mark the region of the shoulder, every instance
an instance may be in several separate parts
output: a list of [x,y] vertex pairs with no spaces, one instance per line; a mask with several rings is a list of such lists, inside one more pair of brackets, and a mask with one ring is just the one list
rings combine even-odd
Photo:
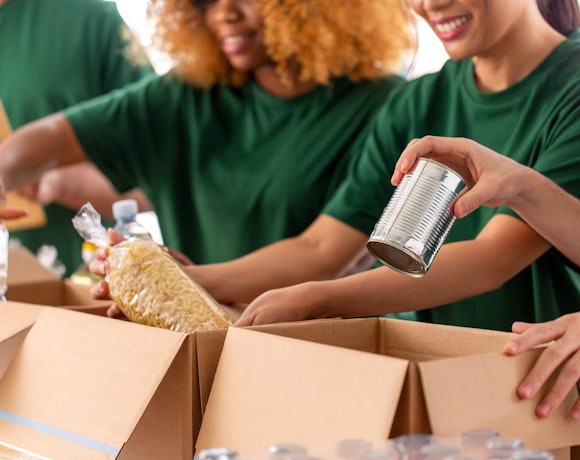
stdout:
[[38,4],[58,13],[91,14],[95,14],[114,17],[121,17],[116,4],[114,1],[94,0],[52,0],[50,1],[39,1]]
[[109,16],[120,17],[117,5],[114,1],[94,0],[52,0],[60,2],[64,6],[76,12],[81,12],[99,14]]

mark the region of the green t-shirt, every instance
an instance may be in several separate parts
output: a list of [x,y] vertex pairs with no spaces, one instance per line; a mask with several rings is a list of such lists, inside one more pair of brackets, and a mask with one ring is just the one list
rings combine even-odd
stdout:
[[[387,104],[377,115],[376,122],[356,168],[323,211],[370,235],[393,191],[389,179],[399,155],[411,139],[429,135],[470,138],[546,175],[574,195],[580,196],[580,31],[576,31],[550,54],[528,77],[504,91],[492,94],[479,92],[474,82],[472,60],[448,61],[440,72],[422,77],[394,90]],[[580,269],[555,250],[551,250],[497,290],[447,305],[419,312],[419,319],[436,323],[504,330],[510,330],[513,320],[543,321],[580,308]],[[474,239],[495,213],[516,214],[506,208],[495,209],[482,207],[469,216],[455,222],[446,242]]]
[[[14,129],[26,123],[74,104],[106,93],[153,72],[144,55],[135,63],[127,57],[126,47],[133,50],[140,47],[119,14],[115,3],[101,0],[11,0],[0,7],[0,98],[3,102],[9,119]],[[70,222],[76,212],[57,205],[51,205],[46,208],[48,224],[41,229],[13,232],[12,236],[17,238],[34,253],[42,243],[55,245],[69,275],[81,262],[81,240]]]
[[282,99],[269,94],[253,81],[239,88],[217,85],[208,90],[194,88],[169,75],[142,81],[121,92],[70,108],[65,112],[87,154],[121,191],[137,185],[147,193],[157,213],[164,240],[168,245],[186,253],[195,263],[210,263],[231,260],[282,238],[299,234],[313,221],[344,178],[351,158],[357,153],[371,119],[392,88],[403,80],[398,76],[371,82],[352,83],[344,78],[293,99]]

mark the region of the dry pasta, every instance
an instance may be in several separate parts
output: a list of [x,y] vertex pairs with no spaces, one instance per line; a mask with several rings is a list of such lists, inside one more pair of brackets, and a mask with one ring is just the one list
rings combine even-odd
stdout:
[[233,323],[226,311],[197,283],[184,271],[178,263],[163,247],[151,240],[132,240],[123,242],[111,248],[108,256],[109,266],[108,279],[110,295],[130,321],[152,326],[189,333],[199,330],[207,330],[227,327]]

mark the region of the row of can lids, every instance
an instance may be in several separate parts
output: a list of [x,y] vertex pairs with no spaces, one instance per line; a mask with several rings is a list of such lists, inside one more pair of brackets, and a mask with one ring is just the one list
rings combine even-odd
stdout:
[[548,451],[527,449],[523,440],[516,438],[501,438],[498,431],[486,429],[467,430],[457,437],[442,437],[429,434],[414,434],[404,435],[378,442],[373,442],[363,439],[343,439],[332,445],[313,448],[301,444],[291,443],[271,444],[263,455],[242,456],[232,449],[221,447],[205,449],[196,454],[193,460],[554,460],[554,455]]

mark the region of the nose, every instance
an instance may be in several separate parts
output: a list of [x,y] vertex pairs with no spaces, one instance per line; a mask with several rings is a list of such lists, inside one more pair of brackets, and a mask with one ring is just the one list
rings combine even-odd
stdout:
[[445,7],[452,3],[453,3],[454,0],[423,0],[422,3],[424,10],[429,11],[434,11]]
[[238,0],[218,0],[215,4],[214,11],[216,20],[224,22],[234,22],[238,21],[241,17],[241,11],[238,4]]

